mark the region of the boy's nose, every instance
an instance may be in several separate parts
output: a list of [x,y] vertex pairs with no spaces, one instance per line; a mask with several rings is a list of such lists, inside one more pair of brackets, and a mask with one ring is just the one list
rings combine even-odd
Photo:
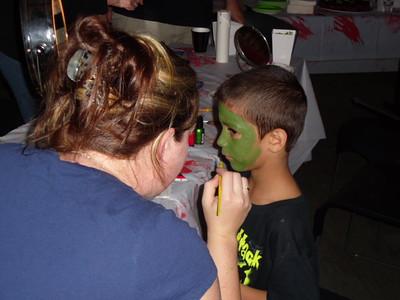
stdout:
[[225,139],[224,135],[223,131],[222,131],[217,140],[217,144],[219,147],[223,147],[226,146],[226,137]]

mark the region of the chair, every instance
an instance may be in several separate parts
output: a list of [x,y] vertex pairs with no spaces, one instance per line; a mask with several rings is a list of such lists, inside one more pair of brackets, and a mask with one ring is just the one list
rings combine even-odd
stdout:
[[[352,214],[347,229],[345,240],[345,249],[347,246],[348,236],[353,214],[361,216],[390,225],[400,227],[400,115],[399,104],[400,74],[399,70],[396,95],[396,100],[393,107],[398,108],[388,112],[365,104],[359,100],[354,101],[355,104],[374,112],[377,117],[358,117],[344,123],[339,130],[336,148],[336,164],[333,182],[331,190],[333,190],[339,175],[339,166],[343,153],[350,152],[362,157],[365,163],[356,172],[349,181],[336,191],[330,193],[328,200],[317,209],[314,218],[314,236],[316,240],[320,239],[322,234],[326,215],[331,208],[345,210]],[[354,252],[353,255],[361,257],[385,264],[381,258],[374,258],[362,255]],[[394,263],[388,265],[397,267]]]

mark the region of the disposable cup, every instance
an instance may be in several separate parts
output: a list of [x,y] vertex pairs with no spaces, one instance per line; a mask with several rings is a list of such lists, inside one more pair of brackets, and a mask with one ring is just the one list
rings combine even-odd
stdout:
[[194,51],[199,53],[206,52],[208,46],[210,33],[210,29],[209,28],[199,27],[195,27],[193,28],[192,29],[192,40]]

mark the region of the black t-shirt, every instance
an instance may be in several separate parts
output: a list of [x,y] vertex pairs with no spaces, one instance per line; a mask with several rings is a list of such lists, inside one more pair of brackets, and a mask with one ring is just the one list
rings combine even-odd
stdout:
[[303,196],[298,198],[275,202],[267,205],[254,205],[238,233],[238,265],[241,283],[247,286],[268,291],[268,300],[283,299],[291,300],[300,299],[319,299],[319,279],[317,250],[311,233],[310,218],[308,203]]
[[180,26],[203,27],[207,27],[211,26],[213,6],[212,0],[145,0],[143,5],[138,6],[135,10],[129,11],[118,8],[113,8],[114,11],[120,14],[130,17]]

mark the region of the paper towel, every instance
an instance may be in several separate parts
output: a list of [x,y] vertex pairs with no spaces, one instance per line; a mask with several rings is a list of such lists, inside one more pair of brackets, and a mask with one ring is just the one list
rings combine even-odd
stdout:
[[[231,20],[230,32],[229,39],[229,56],[235,56],[236,54],[236,48],[234,42],[234,37],[237,30],[243,26],[243,24],[236,22]],[[213,22],[212,27],[213,25],[213,38],[215,46],[217,44],[216,39],[217,39],[216,35],[217,29],[217,22]]]
[[226,10],[220,10],[217,14],[217,29],[216,52],[216,61],[219,63],[228,63],[229,51],[230,26],[231,19],[230,21],[230,13]]

